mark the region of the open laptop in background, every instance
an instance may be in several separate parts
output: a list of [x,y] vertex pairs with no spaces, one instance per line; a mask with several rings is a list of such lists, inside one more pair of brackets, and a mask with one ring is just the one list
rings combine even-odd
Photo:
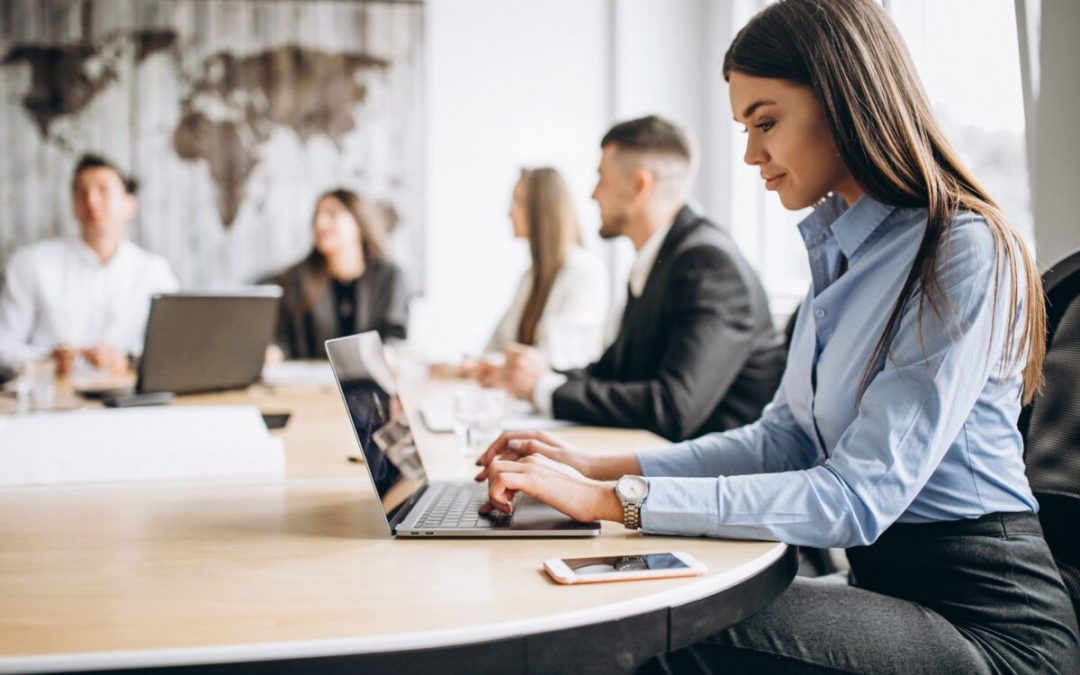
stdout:
[[381,340],[375,331],[325,341],[325,346],[348,416],[365,459],[365,465],[380,501],[390,534],[399,537],[575,537],[599,535],[600,523],[582,523],[575,521],[537,500],[519,493],[512,516],[480,516],[477,508],[487,500],[487,485],[471,481],[429,481],[398,394],[395,380],[385,359]]
[[132,405],[139,405],[139,396],[151,394],[183,394],[245,388],[260,379],[267,346],[273,337],[282,290],[278,287],[270,285],[247,287],[225,291],[191,291],[153,295],[145,336],[143,354],[138,363],[137,383],[133,388],[85,389],[78,392],[87,397],[121,401],[129,397]]

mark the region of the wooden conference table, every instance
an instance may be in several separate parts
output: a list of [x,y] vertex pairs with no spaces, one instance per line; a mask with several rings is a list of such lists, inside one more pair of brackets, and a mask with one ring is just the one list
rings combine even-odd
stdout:
[[[265,412],[290,411],[293,417],[281,434],[286,449],[287,475],[282,479],[168,481],[0,489],[0,672],[94,671],[125,668],[228,669],[232,672],[299,670],[385,672],[629,672],[653,654],[687,645],[742,619],[772,601],[790,583],[796,568],[795,552],[782,544],[645,536],[605,522],[601,536],[585,540],[555,539],[390,540],[363,466],[345,461],[358,450],[336,390],[315,387],[254,388],[242,392],[183,397],[179,404],[256,404]],[[550,582],[539,566],[545,558],[628,554],[683,550],[705,562],[710,572],[701,578],[564,586]],[[470,478],[475,468],[458,450],[452,435],[428,433],[415,413],[420,402],[448,399],[454,383],[417,382],[401,390],[428,473],[438,478]],[[654,446],[661,441],[647,432],[579,427],[558,431],[570,443],[600,453]],[[0,400],[0,415],[14,407]]]

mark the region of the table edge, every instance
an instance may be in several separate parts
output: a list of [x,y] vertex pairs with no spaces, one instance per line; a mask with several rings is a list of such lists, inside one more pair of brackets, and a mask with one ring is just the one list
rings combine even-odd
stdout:
[[53,655],[0,657],[0,673],[40,673],[204,665],[411,651],[464,646],[516,638],[585,626],[684,605],[732,588],[766,570],[779,561],[789,548],[786,544],[776,543],[767,553],[723,573],[702,578],[674,589],[616,603],[542,617],[464,628],[370,636],[159,649],[69,653]]

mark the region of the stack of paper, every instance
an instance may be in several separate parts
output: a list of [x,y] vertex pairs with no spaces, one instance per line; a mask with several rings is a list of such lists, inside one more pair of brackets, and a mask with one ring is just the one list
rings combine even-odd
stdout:
[[[550,430],[573,426],[572,422],[548,418],[532,410],[531,405],[523,401],[515,401],[508,404],[506,412],[499,425],[503,431],[543,430]],[[420,407],[419,413],[426,427],[434,433],[453,432],[455,423],[451,404],[439,402],[425,404]]]
[[265,366],[262,372],[262,380],[265,385],[272,386],[317,387],[333,388],[336,384],[333,372],[327,361],[287,361]]
[[173,407],[14,415],[0,418],[0,485],[14,485],[252,475],[283,475],[285,470],[284,450],[280,439],[270,437],[258,409],[253,406],[177,406]]

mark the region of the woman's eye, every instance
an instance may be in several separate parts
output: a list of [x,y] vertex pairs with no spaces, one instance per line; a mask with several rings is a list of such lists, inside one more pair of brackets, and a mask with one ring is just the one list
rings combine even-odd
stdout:
[[755,128],[759,129],[763,132],[768,132],[774,126],[774,122],[771,120],[763,120],[755,124]]

